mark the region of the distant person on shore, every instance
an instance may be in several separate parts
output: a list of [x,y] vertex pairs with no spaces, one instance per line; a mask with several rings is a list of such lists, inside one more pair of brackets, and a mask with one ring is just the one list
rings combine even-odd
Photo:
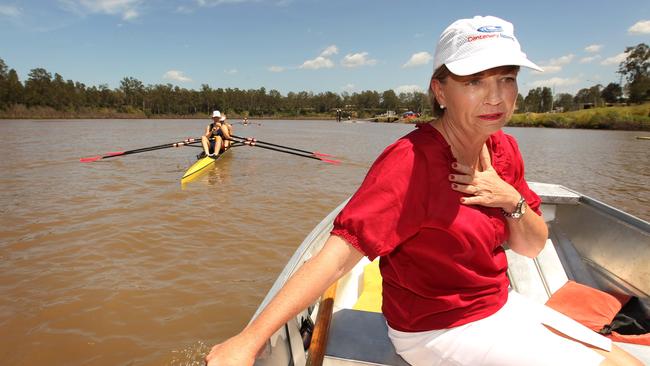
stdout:
[[205,132],[201,139],[205,155],[209,157],[216,158],[221,152],[229,147],[232,129],[225,123],[226,119],[225,115],[223,115],[216,109],[212,114],[212,120],[213,122],[206,126]]
[[544,305],[533,302],[509,287],[507,258],[504,245],[520,254],[534,259],[544,247],[549,233],[540,209],[541,199],[529,187],[525,179],[524,163],[516,140],[502,131],[514,112],[518,91],[517,77],[521,67],[542,70],[527,58],[515,36],[512,24],[498,17],[478,17],[457,20],[443,31],[436,47],[433,73],[429,85],[435,119],[423,124],[385,149],[372,166],[362,184],[335,219],[331,233],[320,252],[304,263],[257,317],[235,336],[213,347],[206,358],[209,366],[252,365],[258,352],[277,330],[318,299],[330,285],[347,273],[365,256],[372,260],[378,257],[382,281],[382,311],[388,327],[388,334],[398,354],[411,365],[471,366],[642,365],[639,361],[612,344],[610,340]]

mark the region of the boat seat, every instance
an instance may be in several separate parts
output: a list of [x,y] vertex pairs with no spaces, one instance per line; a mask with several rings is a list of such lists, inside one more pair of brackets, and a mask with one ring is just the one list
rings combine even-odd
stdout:
[[511,287],[519,293],[541,304],[546,303],[550,296],[567,282],[568,278],[554,245],[552,241],[548,239],[544,248],[536,258],[529,258],[516,253],[510,249],[505,250],[508,261],[508,269],[507,273],[509,278]]
[[387,334],[388,330],[385,319],[382,313],[351,309],[343,309],[333,314],[323,365],[328,366],[361,365],[375,365],[408,366],[406,362],[397,354]]

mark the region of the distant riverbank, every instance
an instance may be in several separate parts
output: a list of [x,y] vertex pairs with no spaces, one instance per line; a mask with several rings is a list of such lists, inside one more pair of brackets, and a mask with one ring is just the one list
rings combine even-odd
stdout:
[[[650,103],[640,105],[609,107],[605,107],[559,113],[520,113],[513,116],[507,126],[526,127],[576,128],[587,129],[628,130],[650,131]],[[29,108],[22,105],[16,105],[0,111],[0,119],[209,119],[206,113],[198,113],[187,115],[149,115],[141,110],[135,109],[118,110],[110,108],[88,108],[72,111],[63,111],[48,107],[33,107]],[[293,114],[254,116],[244,114],[228,113],[228,117],[232,120],[246,117],[251,120],[268,119],[277,119],[290,120],[294,119],[333,120],[336,116],[329,114],[319,114],[297,115]],[[391,123],[412,123],[430,120],[430,116],[425,115],[416,120],[398,120]]]
[[650,103],[640,105],[609,107],[605,107],[558,113],[532,113],[514,114],[508,125],[522,127],[543,127],[619,130],[629,130],[650,131]]

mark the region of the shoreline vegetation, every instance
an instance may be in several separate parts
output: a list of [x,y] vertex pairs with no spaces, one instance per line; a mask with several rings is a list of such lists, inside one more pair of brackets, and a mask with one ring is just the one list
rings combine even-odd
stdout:
[[[601,107],[575,111],[552,113],[515,113],[508,125],[512,127],[535,127],[583,129],[627,130],[650,131],[650,102],[641,105]],[[73,111],[64,111],[44,106],[26,107],[22,105],[15,105],[5,110],[0,109],[0,119],[146,119],[208,119],[208,115],[204,113],[198,113],[186,115],[164,114],[149,115],[140,109],[132,108],[121,110],[110,108],[83,108]],[[315,113],[300,115],[279,114],[258,116],[244,114],[228,113],[229,119],[233,120],[242,119],[246,117],[250,120],[270,120],[274,119],[295,120],[335,120],[337,115],[329,113]],[[430,116],[424,115],[416,119],[405,119],[378,117],[350,119],[353,121],[378,122],[391,123],[411,123],[424,122],[430,120]]]

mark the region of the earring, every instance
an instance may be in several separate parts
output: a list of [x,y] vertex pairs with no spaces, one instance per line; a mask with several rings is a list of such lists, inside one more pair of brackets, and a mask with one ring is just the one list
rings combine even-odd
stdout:
[[445,106],[444,105],[440,105],[441,110],[442,109],[445,109]]

